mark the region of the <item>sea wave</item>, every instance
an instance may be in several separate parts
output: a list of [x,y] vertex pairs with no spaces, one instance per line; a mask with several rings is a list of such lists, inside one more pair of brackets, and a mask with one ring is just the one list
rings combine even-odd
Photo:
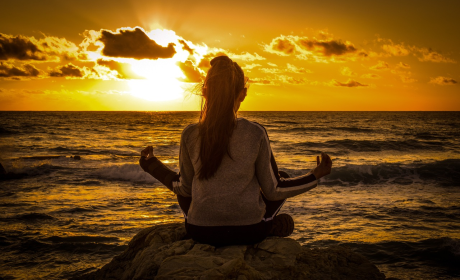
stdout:
[[149,174],[143,171],[141,167],[137,164],[124,164],[120,165],[114,165],[102,167],[93,172],[93,175],[101,179],[110,180],[129,181],[137,183],[158,183],[158,181]]
[[[321,179],[321,183],[328,185],[335,185],[352,186],[360,184],[366,185],[385,184],[396,184],[407,185],[415,183],[430,183],[448,187],[452,186],[456,187],[460,186],[460,159],[446,159],[448,160],[437,161],[429,163],[414,163],[410,164],[388,163],[384,163],[373,165],[363,165],[349,164],[342,166],[333,168],[331,174]],[[301,171],[285,169],[291,176],[297,176],[302,175]]]
[[64,169],[64,167],[56,166],[48,163],[44,163],[40,162],[39,163],[31,165],[32,166],[19,165],[5,166],[6,170],[8,171],[11,178],[15,179],[22,178],[28,176],[35,176],[49,174],[57,170]]
[[[378,152],[388,150],[404,151],[419,150],[433,150],[440,151],[445,150],[446,143],[441,141],[427,141],[411,139],[403,140],[387,140],[383,141],[379,140],[360,140],[342,139],[340,140],[331,140],[323,142],[300,142],[294,145],[294,147],[303,148],[314,148],[335,149],[348,151],[365,152]],[[293,145],[290,142],[289,145]]]

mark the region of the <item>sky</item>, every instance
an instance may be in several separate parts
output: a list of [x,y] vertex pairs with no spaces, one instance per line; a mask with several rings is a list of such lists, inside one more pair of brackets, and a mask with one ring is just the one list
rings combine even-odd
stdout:
[[460,0],[424,1],[370,1],[366,0],[348,1],[330,0],[314,1],[239,1],[185,1],[123,0],[101,1],[94,0],[64,1],[2,0],[0,12],[0,110],[75,111],[105,110],[116,111],[184,111],[200,109],[200,98],[190,90],[205,77],[211,59],[218,55],[226,54],[241,66],[250,82],[247,99],[241,104],[240,111],[460,111],[460,53],[459,18]]

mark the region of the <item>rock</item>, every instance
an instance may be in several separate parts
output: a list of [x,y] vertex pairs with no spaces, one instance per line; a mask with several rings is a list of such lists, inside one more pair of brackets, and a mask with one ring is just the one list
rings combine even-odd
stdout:
[[230,246],[217,248],[206,244],[200,244],[190,239],[182,240],[185,235],[185,229],[182,223],[173,223],[155,226],[141,230],[129,243],[128,247],[121,255],[114,257],[112,261],[96,271],[74,278],[74,280],[117,279],[154,279],[158,280],[175,279],[189,280],[187,279],[235,279],[239,280],[272,279],[379,279],[385,279],[384,274],[364,257],[345,247],[337,246],[321,249],[302,246],[295,240],[288,238],[270,237],[258,244],[247,246]]
[[72,157],[71,155],[71,159],[72,158],[75,160],[81,160],[81,156],[76,155]]
[[7,173],[5,169],[1,163],[0,164],[0,175],[6,175]]
[[20,179],[27,176],[29,174],[23,173],[19,173],[7,172],[1,163],[0,164],[0,181],[12,180],[13,179]]

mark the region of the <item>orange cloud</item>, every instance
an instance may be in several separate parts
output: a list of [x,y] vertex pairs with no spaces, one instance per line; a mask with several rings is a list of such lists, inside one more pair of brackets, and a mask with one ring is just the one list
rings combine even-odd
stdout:
[[272,41],[269,45],[265,45],[264,49],[268,52],[277,54],[282,56],[286,56],[292,54],[294,54],[296,50],[296,45],[294,42],[293,36],[284,36],[282,35],[278,37],[272,40]]
[[203,81],[205,76],[203,72],[201,72],[199,68],[194,65],[190,60],[188,60],[184,62],[179,62],[177,63],[179,67],[180,67],[186,78],[184,79],[179,79],[184,82],[194,83],[198,83]]
[[287,67],[286,71],[291,73],[304,74],[308,73],[312,73],[312,71],[301,67],[297,67],[294,65],[287,63]]
[[412,83],[418,81],[410,76],[413,74],[410,72],[401,71],[395,70],[391,70],[391,73],[395,74],[399,76],[402,82],[407,83]]
[[405,56],[409,55],[410,52],[409,49],[404,46],[404,43],[398,44],[393,44],[393,43],[390,39],[391,44],[386,44],[382,46],[382,49],[386,51],[388,53],[394,56]]
[[383,61],[379,61],[378,64],[374,65],[375,66],[370,67],[370,69],[375,70],[386,70],[390,68],[388,64],[389,63],[387,63]]
[[410,65],[402,62],[401,62],[397,64],[396,67],[397,68],[410,69]]
[[144,77],[138,75],[132,71],[132,66],[128,63],[123,63],[112,60],[108,60],[98,59],[97,62],[98,65],[104,66],[108,68],[117,72],[117,78],[122,79],[144,79]]
[[457,81],[452,78],[440,76],[437,76],[439,77],[429,79],[431,80],[428,82],[431,83],[439,85],[454,85],[458,83]]
[[307,82],[309,81],[304,78],[297,78],[289,76],[284,75],[280,75],[279,77],[278,75],[278,80],[282,82],[283,83],[295,85],[303,85],[309,83]]
[[354,72],[348,67],[343,67],[341,70],[341,74],[345,76],[349,76],[350,77],[355,76],[358,74]]
[[420,52],[422,56],[418,58],[420,60],[418,61],[427,62],[433,62],[442,63],[440,62],[447,63],[457,63],[455,60],[448,58],[437,52],[429,48],[420,48],[419,51]]
[[242,67],[242,69],[249,70],[253,69],[254,68],[262,66],[259,64],[253,63],[251,64],[247,64]]
[[176,52],[174,43],[169,43],[166,48],[158,44],[153,40],[149,38],[143,29],[139,27],[133,28],[123,28],[119,29],[114,33],[108,30],[102,30],[98,39],[100,41],[104,44],[102,51],[102,55],[113,57],[119,57],[139,59],[150,59],[169,58],[173,57]]
[[382,77],[378,75],[373,73],[367,73],[369,74],[365,74],[361,75],[361,79],[362,78],[378,79]]
[[275,83],[274,81],[267,78],[250,78],[249,83],[253,84],[266,85],[274,85]]
[[339,82],[335,80],[333,80],[329,83],[334,86],[347,87],[365,87],[369,85],[363,84],[362,84],[354,80],[350,79],[347,82],[343,83]]

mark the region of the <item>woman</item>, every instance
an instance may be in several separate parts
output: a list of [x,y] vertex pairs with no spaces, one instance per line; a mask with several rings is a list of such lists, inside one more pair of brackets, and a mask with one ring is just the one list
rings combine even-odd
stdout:
[[180,206],[184,214],[187,234],[198,242],[219,246],[238,244],[253,244],[261,241],[270,235],[287,236],[292,233],[294,226],[292,218],[286,214],[276,216],[286,199],[303,193],[317,186],[318,179],[330,173],[332,162],[328,155],[322,153],[322,161],[317,157],[317,168],[302,176],[290,179],[285,172],[279,172],[270,147],[268,136],[262,125],[237,117],[237,111],[247,95],[247,79],[239,65],[226,56],[220,56],[211,60],[211,65],[201,90],[203,100],[199,122],[188,126],[182,131],[179,156],[180,174],[172,171],[160,162],[153,154],[153,149],[150,145],[141,152],[140,166],[176,194]]

